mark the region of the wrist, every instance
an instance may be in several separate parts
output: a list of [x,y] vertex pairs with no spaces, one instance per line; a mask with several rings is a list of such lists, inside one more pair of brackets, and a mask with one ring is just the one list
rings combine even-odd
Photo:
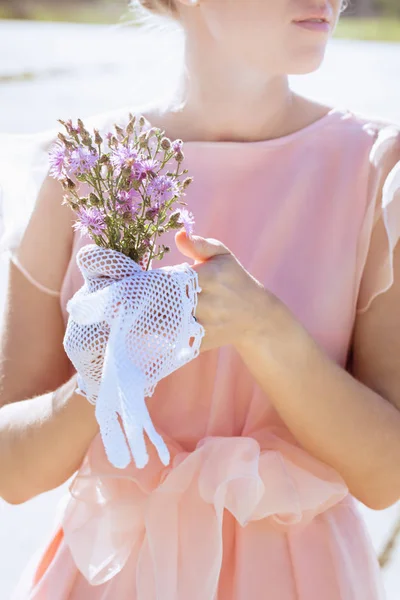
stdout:
[[246,332],[241,336],[236,345],[237,351],[243,356],[249,357],[253,353],[257,353],[260,349],[270,357],[270,364],[282,360],[287,352],[289,346],[303,348],[305,343],[306,332],[303,326],[294,316],[287,306],[276,296],[267,290],[264,290],[264,294],[260,295],[256,304],[252,326],[247,328]]
[[73,409],[77,416],[77,420],[87,429],[88,435],[92,437],[98,433],[99,429],[98,423],[95,414],[95,405],[89,402],[86,397],[78,392],[77,377],[76,372],[71,378],[57,389],[53,396],[54,405],[56,410],[60,411],[69,407]]
[[263,287],[253,295],[251,303],[251,310],[246,310],[241,329],[241,334],[236,341],[235,344],[238,350],[251,347],[261,339],[266,338],[272,338],[275,334],[275,330],[280,328],[280,323],[282,319],[282,303],[272,294]]

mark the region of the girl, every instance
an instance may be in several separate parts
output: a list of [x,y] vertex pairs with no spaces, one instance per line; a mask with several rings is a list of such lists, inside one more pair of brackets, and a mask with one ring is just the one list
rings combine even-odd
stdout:
[[[195,179],[186,196],[201,237],[188,238],[183,231],[164,241],[172,250],[162,261],[173,266],[189,258],[197,271],[201,288],[196,315],[206,332],[199,357],[161,381],[147,404],[155,425],[169,445],[172,461],[165,468],[149,446],[150,461],[145,469],[115,470],[105,457],[92,405],[76,392],[75,375],[61,344],[67,321],[66,302],[83,283],[74,259],[79,248],[90,240],[73,235],[71,210],[62,203],[61,185],[46,174],[37,196],[35,208],[21,241],[13,245],[2,346],[0,431],[0,495],[11,504],[21,503],[64,482],[76,472],[53,535],[23,575],[13,598],[21,600],[376,600],[384,597],[377,560],[356,505],[356,499],[377,510],[392,505],[400,497],[400,256],[397,244],[400,233],[400,128],[302,98],[289,89],[287,75],[313,72],[320,64],[342,9],[340,0],[143,0],[142,4],[153,13],[167,12],[185,31],[185,64],[181,80],[181,105],[162,109],[155,103],[142,112],[151,124],[184,141],[185,165]],[[111,115],[101,124],[107,130],[114,120]]]

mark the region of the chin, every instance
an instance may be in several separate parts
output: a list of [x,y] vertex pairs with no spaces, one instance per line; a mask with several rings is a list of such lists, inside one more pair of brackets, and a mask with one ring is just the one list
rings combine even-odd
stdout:
[[296,61],[293,61],[289,66],[287,73],[289,75],[293,75],[308,74],[314,72],[319,69],[319,68],[323,62],[325,54],[325,49],[319,52],[314,52],[311,56],[303,57],[299,56]]

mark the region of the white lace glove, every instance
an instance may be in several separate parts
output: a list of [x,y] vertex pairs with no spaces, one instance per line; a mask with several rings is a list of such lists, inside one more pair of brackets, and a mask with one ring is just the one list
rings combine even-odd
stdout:
[[[145,396],[151,396],[159,381],[197,356],[205,329],[192,317],[197,304],[197,293],[201,291],[196,272],[186,263],[146,271],[131,259],[119,252],[90,244],[79,249],[76,260],[86,282],[67,303],[69,318],[64,339],[64,349],[77,371],[78,391],[96,406],[95,412],[108,459],[115,467],[124,468],[131,462],[130,450],[137,468],[143,468],[148,462],[144,431],[156,448],[163,464],[168,466],[170,459],[169,452],[162,438],[155,430],[145,402]],[[123,430],[117,417],[121,418]],[[195,341],[190,345],[191,337]]]

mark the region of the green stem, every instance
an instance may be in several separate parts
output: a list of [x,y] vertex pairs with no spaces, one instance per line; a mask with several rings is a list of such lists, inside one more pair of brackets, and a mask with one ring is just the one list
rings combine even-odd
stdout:
[[150,265],[153,255],[153,246],[155,249],[155,242],[157,235],[157,233],[154,238],[154,243],[150,250],[150,254],[148,262],[146,267],[146,271],[147,271]]

